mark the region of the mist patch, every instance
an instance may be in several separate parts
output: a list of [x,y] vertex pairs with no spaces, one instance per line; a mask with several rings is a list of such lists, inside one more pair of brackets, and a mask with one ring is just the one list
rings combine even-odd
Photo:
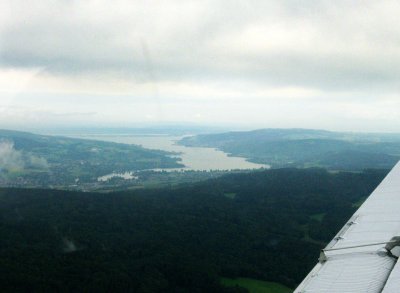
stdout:
[[22,172],[27,169],[37,169],[44,170],[49,168],[49,164],[45,158],[39,157],[32,154],[15,149],[14,142],[6,140],[2,140],[0,143],[0,174],[16,172]]

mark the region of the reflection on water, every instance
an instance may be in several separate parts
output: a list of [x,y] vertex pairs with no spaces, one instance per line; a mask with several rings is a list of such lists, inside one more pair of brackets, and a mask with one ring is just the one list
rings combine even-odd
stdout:
[[[88,139],[93,139],[120,143],[141,145],[145,148],[154,149],[180,153],[177,156],[181,158],[181,163],[185,165],[184,170],[222,170],[245,169],[249,169],[270,168],[266,165],[253,163],[247,161],[243,158],[237,157],[231,157],[219,150],[213,148],[197,147],[187,147],[178,145],[175,143],[183,137],[175,136],[145,136],[115,135],[81,135],[73,137]],[[168,171],[172,169],[164,169]]]

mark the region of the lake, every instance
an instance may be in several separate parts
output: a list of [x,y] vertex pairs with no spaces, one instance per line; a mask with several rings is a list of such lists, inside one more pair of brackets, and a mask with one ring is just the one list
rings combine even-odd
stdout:
[[106,141],[119,143],[140,145],[145,148],[161,150],[180,153],[176,156],[181,158],[181,163],[185,165],[185,168],[175,169],[165,169],[166,171],[171,170],[194,170],[198,171],[209,170],[222,170],[245,169],[250,169],[269,168],[269,165],[258,164],[246,161],[246,159],[239,157],[232,157],[221,151],[213,148],[197,147],[189,147],[178,145],[177,146],[176,141],[180,140],[183,136],[153,135],[142,135],[138,136],[132,135],[74,135],[73,137],[85,139],[90,139]]

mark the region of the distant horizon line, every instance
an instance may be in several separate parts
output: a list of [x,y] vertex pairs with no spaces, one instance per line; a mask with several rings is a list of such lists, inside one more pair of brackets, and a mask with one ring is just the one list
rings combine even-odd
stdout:
[[123,130],[127,131],[132,130],[149,130],[153,129],[164,130],[194,131],[207,130],[213,133],[217,133],[241,131],[247,132],[261,130],[304,130],[323,131],[337,133],[346,133],[353,134],[357,133],[362,134],[385,134],[389,135],[400,134],[400,131],[394,131],[352,130],[336,130],[325,128],[291,127],[276,127],[272,126],[270,127],[258,125],[249,126],[251,125],[215,124],[209,124],[178,122],[159,122],[149,123],[139,123],[135,126],[131,125],[126,126],[120,125],[67,125],[45,126],[32,126],[28,127],[14,126],[0,126],[0,130],[19,131],[23,132],[48,131],[52,132],[63,131],[67,131],[85,130],[89,131],[112,130],[120,131]]

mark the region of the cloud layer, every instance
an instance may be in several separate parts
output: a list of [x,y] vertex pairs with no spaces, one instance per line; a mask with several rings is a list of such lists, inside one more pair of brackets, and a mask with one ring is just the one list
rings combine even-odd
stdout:
[[[129,97],[131,116],[139,115],[138,120],[151,116],[161,120],[185,120],[196,121],[195,117],[204,117],[199,122],[246,122],[262,123],[262,112],[240,117],[235,113],[245,105],[256,104],[255,109],[262,109],[270,116],[268,108],[285,112],[294,107],[298,111],[289,111],[296,124],[300,123],[313,114],[298,107],[319,109],[332,120],[339,118],[348,121],[348,116],[354,115],[354,127],[363,120],[371,130],[375,124],[383,129],[398,122],[399,110],[393,114],[393,106],[399,106],[400,44],[400,28],[398,21],[400,6],[399,1],[271,1],[126,1],[80,1],[44,0],[28,8],[23,0],[0,2],[0,90],[9,100],[8,104],[29,106],[31,112],[41,104],[33,101],[47,92],[46,103],[50,112],[60,113],[59,101],[64,95],[85,97],[86,101],[101,100],[94,109],[76,107],[67,111],[77,113],[95,112],[100,115],[86,120],[118,121],[113,112],[120,111],[124,121],[133,122],[123,107],[116,107]],[[274,115],[273,119],[265,119],[270,124],[278,124],[286,117]],[[321,118],[324,127],[335,128],[332,122]],[[207,116],[211,109],[224,113],[219,117],[215,114]],[[21,102],[28,96],[31,102]]]

